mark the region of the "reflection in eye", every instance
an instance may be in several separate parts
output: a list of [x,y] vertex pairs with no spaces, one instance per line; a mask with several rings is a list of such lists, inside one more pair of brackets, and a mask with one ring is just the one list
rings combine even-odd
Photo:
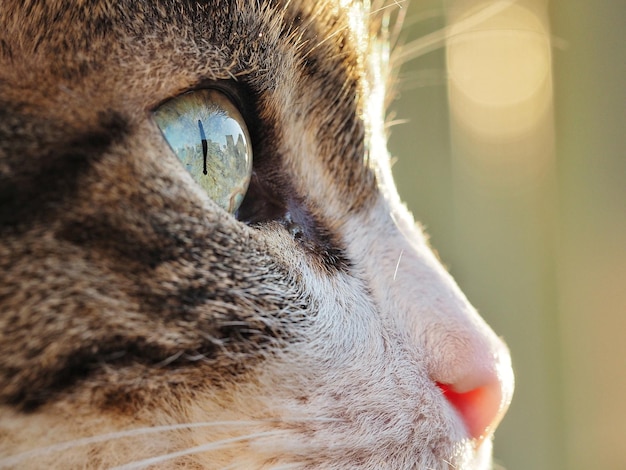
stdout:
[[230,213],[234,213],[242,202],[248,187],[252,170],[252,152],[249,135],[243,118],[237,109],[223,93],[212,89],[205,89],[185,93],[161,105],[154,113],[154,118],[166,140],[188,172],[215,202]]

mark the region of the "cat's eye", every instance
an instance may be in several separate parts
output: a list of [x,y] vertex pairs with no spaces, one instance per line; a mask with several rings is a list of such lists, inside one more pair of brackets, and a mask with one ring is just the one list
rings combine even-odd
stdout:
[[168,143],[184,166],[194,179],[216,203],[231,213],[235,213],[243,200],[249,184],[252,170],[252,152],[249,135],[242,115],[226,95],[216,89],[202,89],[185,93],[164,103],[154,111],[154,119]]

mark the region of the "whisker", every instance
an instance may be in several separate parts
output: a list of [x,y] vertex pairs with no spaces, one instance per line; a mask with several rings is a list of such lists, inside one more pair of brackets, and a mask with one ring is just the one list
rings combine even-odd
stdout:
[[328,42],[333,38],[339,34],[347,30],[348,26],[344,26],[340,28],[339,28],[332,33],[327,36],[312,47],[303,55],[303,59],[307,59],[311,54],[311,53],[324,44]]
[[399,77],[395,79],[396,84],[403,92],[410,91],[425,87],[441,86],[446,84],[448,78],[446,70],[443,68],[422,68],[419,70],[408,72],[403,71],[401,76],[397,74],[395,75]]
[[442,8],[431,8],[411,15],[409,18],[408,16],[401,27],[405,29],[410,28],[418,24],[443,16]]
[[404,250],[402,249],[398,258],[393,277],[393,281],[397,280],[396,279],[397,274],[402,257]]
[[393,119],[395,120],[386,121],[384,126],[385,130],[387,130],[393,127],[400,125],[404,125],[410,122],[410,120],[408,119]]
[[276,467],[272,467],[272,470],[288,470],[293,469],[300,468],[302,465],[298,463],[294,463],[290,464],[287,464]]
[[519,0],[499,0],[479,11],[466,19],[451,25],[445,27],[432,33],[425,35],[420,38],[397,49],[392,58],[393,65],[400,65],[415,59],[424,55],[443,46],[446,40],[450,35],[453,27],[456,34],[462,33],[467,31],[476,25],[506,9]]
[[[313,46],[303,55],[303,59],[305,59],[316,49],[333,39],[336,35],[340,34],[350,27],[346,25],[336,30],[332,33],[328,35],[323,39]],[[368,12],[368,16],[374,16],[378,14],[382,11],[386,10],[390,8],[395,7],[402,9],[403,8],[401,4],[406,2],[406,0],[394,0],[394,2],[389,4],[378,7],[375,7],[373,11]]]
[[124,438],[186,429],[220,426],[237,425],[245,426],[250,425],[258,425],[261,421],[222,421],[220,422],[209,422],[189,423],[138,428],[129,430],[113,432],[84,438],[77,439],[31,450],[0,459],[0,467],[5,467],[13,465],[30,458],[57,452],[60,452],[74,448]]
[[223,467],[219,470],[231,470],[237,468],[238,465],[240,465],[236,463],[232,465],[228,465],[227,467]]
[[395,0],[394,1],[388,4],[380,6],[375,5],[374,4],[372,9],[369,13],[370,17],[378,14],[383,11],[393,8],[404,9],[404,8],[403,4],[407,3],[406,0],[400,0],[402,1]]
[[232,443],[242,442],[263,437],[273,437],[284,433],[286,431],[270,431],[246,435],[228,439],[219,440],[208,444],[204,444],[180,451],[165,454],[111,468],[110,470],[130,470],[143,468],[150,465],[158,464],[181,457],[204,452],[216,449]]
[[107,433],[68,441],[47,446],[0,458],[0,468],[13,466],[27,459],[39,457],[53,453],[63,452],[70,449],[119,439],[180,430],[185,429],[203,428],[221,426],[252,426],[262,424],[283,423],[316,422],[339,422],[344,420],[337,418],[331,418],[315,417],[313,418],[273,419],[250,420],[244,421],[222,421],[208,422],[186,423],[168,425],[145,427]]
[[[284,464],[279,466],[271,467],[271,470],[287,470],[292,469],[301,468],[302,464],[298,463],[293,463],[289,464]],[[235,464],[224,467],[219,470],[231,470],[239,468],[241,468],[239,464],[235,463]]]
[[447,460],[442,458],[442,461],[446,463],[449,467],[455,470],[457,469],[457,467]]

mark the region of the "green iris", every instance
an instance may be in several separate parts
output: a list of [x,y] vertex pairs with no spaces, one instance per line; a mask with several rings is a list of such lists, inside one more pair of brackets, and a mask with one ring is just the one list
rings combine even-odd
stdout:
[[249,135],[243,118],[231,101],[221,92],[211,89],[204,89],[185,93],[164,103],[154,113],[154,119],[168,143],[184,166],[194,179],[216,203],[231,213],[235,212],[243,200],[249,184],[252,170],[252,152]]

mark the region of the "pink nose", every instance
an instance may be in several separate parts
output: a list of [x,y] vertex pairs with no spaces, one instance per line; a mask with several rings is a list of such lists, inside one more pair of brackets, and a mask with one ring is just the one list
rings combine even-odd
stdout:
[[499,421],[498,417],[502,401],[502,395],[499,386],[488,385],[474,389],[464,393],[456,392],[450,385],[442,384],[436,384],[440,387],[448,401],[456,408],[463,420],[470,436],[480,442],[492,433]]
[[456,409],[463,421],[470,437],[476,440],[478,445],[493,433],[504,415],[511,401],[513,386],[512,373],[510,367],[497,367],[488,373],[483,372],[451,384],[437,382],[437,386],[441,389],[448,402]]

